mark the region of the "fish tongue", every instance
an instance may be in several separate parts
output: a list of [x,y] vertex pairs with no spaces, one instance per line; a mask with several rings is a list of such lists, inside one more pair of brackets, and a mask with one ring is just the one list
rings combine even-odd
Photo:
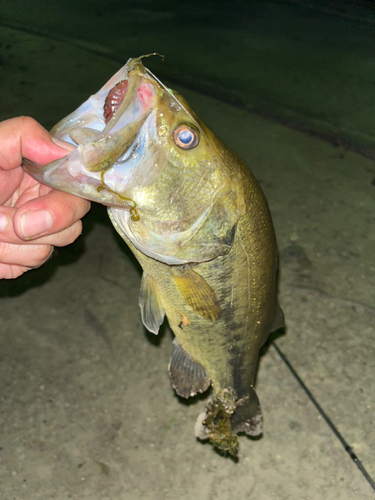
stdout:
[[91,172],[97,172],[104,171],[111,167],[115,162],[125,154],[132,145],[141,127],[149,115],[149,112],[144,114],[141,118],[121,129],[113,134],[96,141],[83,144],[78,147],[80,159],[85,168]]

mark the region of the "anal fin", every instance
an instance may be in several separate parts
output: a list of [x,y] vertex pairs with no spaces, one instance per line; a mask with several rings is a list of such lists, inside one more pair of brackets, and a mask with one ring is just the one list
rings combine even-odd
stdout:
[[221,314],[221,308],[216,294],[202,276],[201,276],[189,267],[185,267],[173,276],[174,281],[179,292],[188,305],[198,314],[203,317],[210,320],[217,320]]
[[206,391],[210,385],[211,381],[204,367],[192,359],[175,338],[173,346],[172,358],[168,368],[172,385],[178,395],[187,398],[194,396],[198,393],[202,393]]
[[143,273],[141,284],[139,299],[139,304],[141,311],[142,322],[147,329],[154,334],[158,334],[160,325],[163,323],[165,312],[162,304],[160,298],[155,281],[145,273]]

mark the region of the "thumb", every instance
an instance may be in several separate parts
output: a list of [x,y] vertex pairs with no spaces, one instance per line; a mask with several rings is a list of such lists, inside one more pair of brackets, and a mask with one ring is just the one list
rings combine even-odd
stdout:
[[[74,146],[55,139],[36,121],[29,117],[18,117],[0,123],[0,142],[2,146],[0,153],[0,168],[8,170],[15,168],[21,165],[23,156],[34,162],[43,165],[56,159],[61,158],[67,154],[67,150],[74,149]],[[56,142],[66,145],[63,150]]]

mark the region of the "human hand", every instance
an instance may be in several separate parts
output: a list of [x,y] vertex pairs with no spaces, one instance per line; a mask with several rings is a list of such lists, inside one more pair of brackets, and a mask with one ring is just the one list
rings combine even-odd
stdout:
[[[0,123],[0,278],[16,278],[28,270],[41,266],[52,254],[54,246],[64,246],[70,244],[81,234],[82,224],[80,220],[89,210],[90,203],[73,195],[58,191],[40,183],[29,175],[21,166],[23,156],[42,165],[67,155],[67,150],[74,149],[70,144],[54,139],[37,121],[27,117],[21,117],[8,120]],[[66,149],[60,147],[61,143]]]

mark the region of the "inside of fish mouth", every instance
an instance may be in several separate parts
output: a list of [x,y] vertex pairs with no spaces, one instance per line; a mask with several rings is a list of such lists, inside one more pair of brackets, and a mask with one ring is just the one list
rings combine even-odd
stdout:
[[[135,73],[130,73],[127,82],[127,88],[122,101],[116,110],[111,117],[103,130],[101,135],[104,136],[110,132],[110,131],[116,124],[124,112],[125,112],[136,97],[143,75]],[[110,93],[115,87],[115,86],[108,92],[107,97],[108,97]]]
[[103,107],[103,115],[105,119],[106,125],[109,121],[118,110],[124,99],[128,88],[128,79],[124,79],[119,82],[112,87],[109,91],[105,99]]

